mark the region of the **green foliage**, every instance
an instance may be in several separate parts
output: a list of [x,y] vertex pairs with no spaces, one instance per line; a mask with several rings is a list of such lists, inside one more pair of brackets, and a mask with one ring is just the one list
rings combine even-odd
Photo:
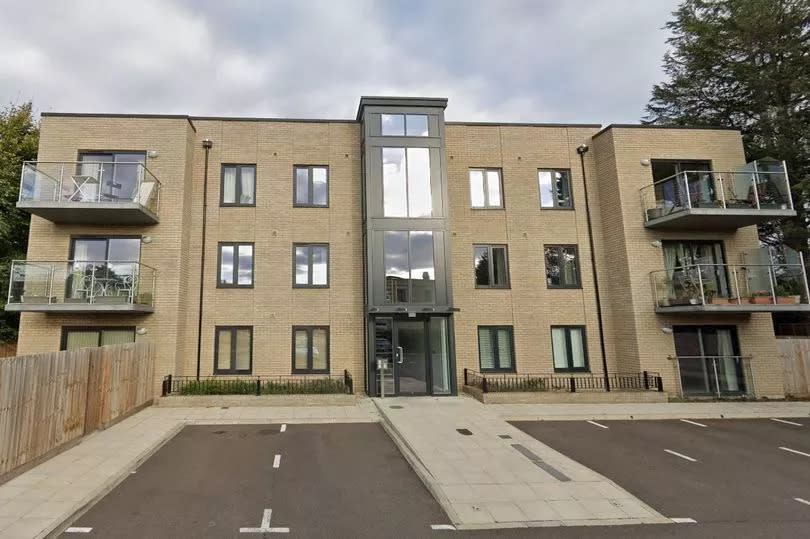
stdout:
[[0,342],[16,340],[19,316],[12,313],[6,313],[3,309],[5,305],[9,279],[10,263],[13,258],[24,258],[27,245],[29,221],[29,215],[15,208],[18,197],[22,161],[36,159],[39,140],[39,127],[33,116],[31,102],[20,105],[10,105],[0,111],[0,299]]
[[[263,380],[260,384],[260,394],[276,394],[280,395],[299,394],[338,394],[347,392],[343,379],[333,379],[294,380]],[[244,379],[210,379],[208,380],[193,380],[183,381],[176,393],[180,395],[256,395],[256,380]]]
[[783,243],[808,253],[808,219],[810,211],[805,206],[810,199],[810,0],[683,0],[666,27],[673,33],[668,42],[671,48],[664,58],[663,67],[669,80],[653,87],[652,97],[646,108],[645,123],[668,125],[732,127],[742,131],[745,150],[749,161],[769,157],[786,160],[791,179],[793,200],[798,217],[760,226],[760,240],[771,245]]

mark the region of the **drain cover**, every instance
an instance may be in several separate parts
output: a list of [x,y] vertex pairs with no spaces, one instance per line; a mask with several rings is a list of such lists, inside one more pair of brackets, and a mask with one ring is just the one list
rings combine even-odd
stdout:
[[395,409],[401,409],[404,407],[401,405],[392,405],[388,408]]
[[502,434],[497,436],[502,439],[509,439],[513,438],[509,435]]
[[467,436],[469,436],[473,434],[470,430],[465,428],[460,428],[462,429],[455,429],[461,434]]

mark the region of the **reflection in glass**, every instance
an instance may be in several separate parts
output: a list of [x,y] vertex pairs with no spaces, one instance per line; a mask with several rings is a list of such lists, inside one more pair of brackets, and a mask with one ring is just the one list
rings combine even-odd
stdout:
[[231,343],[232,331],[229,329],[218,330],[217,363],[216,369],[220,370],[230,370],[231,368],[230,362],[231,358]]
[[309,204],[309,170],[305,167],[298,167],[295,169],[296,185],[296,204]]
[[240,328],[236,330],[236,349],[235,366],[236,370],[249,370],[251,367],[251,330],[247,328]]
[[501,207],[500,182],[499,171],[488,170],[487,173],[488,196],[489,206],[497,207]]
[[506,255],[506,247],[493,247],[492,250],[494,285],[497,286],[508,286],[508,273]]
[[405,119],[403,114],[381,114],[381,132],[383,136],[401,136],[405,135]]
[[450,393],[450,368],[449,361],[448,320],[443,317],[431,317],[429,323],[429,333],[431,360],[431,364],[432,384],[433,394],[446,394]]
[[430,157],[428,148],[407,148],[407,173],[408,195],[408,217],[430,217],[432,214],[432,203],[430,173]]
[[408,232],[402,231],[385,231],[384,236],[385,293],[385,303],[409,303],[409,288],[408,283],[409,271],[408,248]]
[[312,260],[312,285],[321,286],[327,285],[328,247],[324,245],[311,246]]
[[428,136],[428,115],[412,115],[410,114],[406,116],[406,136]]
[[489,248],[485,246],[478,247],[475,247],[474,255],[476,286],[489,286],[491,282],[490,278],[489,263]]
[[433,237],[431,231],[411,231],[410,236],[410,273],[412,292],[411,303],[433,303],[435,294],[435,273],[433,251]]
[[309,254],[307,246],[297,246],[295,249],[295,263],[296,267],[295,274],[295,283],[299,285],[305,285],[309,284]]
[[234,264],[234,246],[221,246],[220,271],[220,282],[223,284],[233,284],[234,280],[233,274]]
[[383,176],[383,209],[385,217],[406,217],[408,212],[407,209],[407,196],[405,150],[404,148],[382,148]]
[[312,205],[327,205],[328,201],[327,199],[328,195],[327,186],[327,169],[324,167],[312,167],[312,188],[313,194]]
[[295,330],[294,340],[295,346],[294,365],[294,369],[299,370],[307,370],[308,366],[308,331],[303,329]]
[[470,186],[470,191],[472,207],[476,208],[485,207],[484,182],[484,172],[481,170],[472,170],[469,172]]
[[312,370],[327,370],[328,352],[328,334],[326,329],[322,328],[314,328],[312,331]]
[[501,192],[501,185],[500,170],[494,169],[470,169],[469,174],[471,201],[472,208],[499,208],[503,206]]
[[252,284],[253,258],[253,245],[240,245],[238,249],[238,254],[239,258],[238,263],[238,285],[248,285]]
[[433,251],[433,236],[431,231],[385,231],[384,236],[385,294],[385,303],[433,303],[435,299],[435,271]]
[[547,285],[552,288],[556,287],[560,288],[564,287],[577,288],[580,286],[576,246],[546,246],[544,249],[545,254]]
[[540,195],[541,207],[546,208],[568,208],[573,207],[571,203],[569,174],[567,170],[538,170],[538,178]]

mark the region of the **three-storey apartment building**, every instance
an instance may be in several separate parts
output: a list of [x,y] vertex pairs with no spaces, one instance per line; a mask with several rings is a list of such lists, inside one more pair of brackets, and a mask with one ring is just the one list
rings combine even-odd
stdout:
[[367,394],[445,395],[458,393],[465,369],[489,373],[574,374],[659,372],[669,394],[783,396],[783,380],[769,313],[810,309],[803,262],[797,254],[759,249],[755,224],[794,214],[785,164],[772,160],[746,164],[739,131],[629,126],[444,122],[446,99],[363,97],[355,120],[322,120],[43,113],[38,161],[24,164],[18,206],[33,213],[27,260],[14,262],[7,309],[22,312],[19,349],[23,353],[125,342],[148,336],[158,343],[156,374],[181,376],[314,375],[349,371]]

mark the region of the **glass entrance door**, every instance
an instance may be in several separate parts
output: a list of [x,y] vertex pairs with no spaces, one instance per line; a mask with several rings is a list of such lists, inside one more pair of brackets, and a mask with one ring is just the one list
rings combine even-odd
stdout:
[[676,326],[674,330],[675,346],[680,372],[682,390],[685,396],[713,395],[718,396],[743,394],[746,390],[744,372],[734,328],[730,327],[713,327],[709,326],[695,327]]
[[428,393],[427,344],[424,320],[397,320],[395,324],[395,364],[394,368],[396,389],[398,394],[409,395],[422,395]]

